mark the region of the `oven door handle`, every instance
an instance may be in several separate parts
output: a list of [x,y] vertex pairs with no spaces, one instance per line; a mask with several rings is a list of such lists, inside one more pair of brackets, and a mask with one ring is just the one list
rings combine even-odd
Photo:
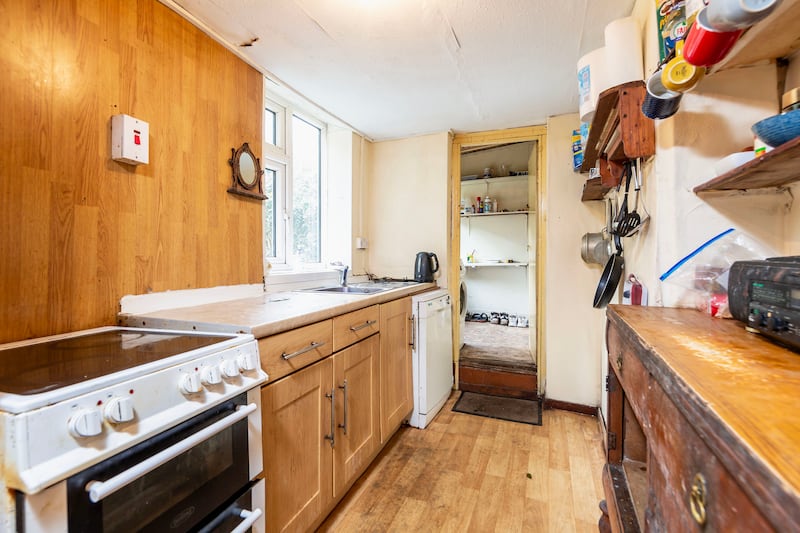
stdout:
[[91,481],[86,485],[86,489],[89,494],[89,498],[93,503],[97,503],[136,480],[162,465],[168,462],[204,441],[245,418],[258,409],[255,403],[246,405],[237,407],[234,413],[206,427],[187,438],[171,446],[152,456],[133,467],[120,473],[106,481]]
[[231,533],[244,533],[250,529],[261,516],[262,516],[263,512],[260,508],[257,508],[252,511],[246,510],[241,510],[239,515],[243,520],[236,528],[231,531]]

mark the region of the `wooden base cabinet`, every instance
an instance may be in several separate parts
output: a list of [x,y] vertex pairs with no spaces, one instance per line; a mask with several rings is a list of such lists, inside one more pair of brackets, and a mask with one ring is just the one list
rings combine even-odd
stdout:
[[331,400],[329,396],[333,388],[332,359],[326,359],[262,388],[262,423],[264,466],[264,473],[266,481],[267,531],[304,531],[309,529],[333,500],[333,456],[328,437],[331,430]]
[[380,444],[379,403],[379,335],[375,335],[333,356],[333,378],[335,390],[335,430],[333,474],[335,499],[341,497],[373,459]]
[[380,411],[381,443],[386,442],[400,426],[403,421],[408,419],[413,409],[412,348],[412,334],[413,326],[411,322],[412,310],[410,296],[380,305],[381,357],[380,376],[381,382]]
[[267,498],[267,531],[306,531],[316,526],[374,458],[380,445],[379,416],[379,335],[374,335],[330,357],[262,388],[262,420],[264,464]]

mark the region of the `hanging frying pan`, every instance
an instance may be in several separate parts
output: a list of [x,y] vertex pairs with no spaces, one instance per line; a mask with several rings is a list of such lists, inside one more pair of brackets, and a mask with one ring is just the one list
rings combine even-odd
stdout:
[[623,250],[619,235],[615,235],[614,240],[616,251],[607,261],[596,290],[593,303],[593,307],[598,309],[606,307],[616,291],[624,268]]

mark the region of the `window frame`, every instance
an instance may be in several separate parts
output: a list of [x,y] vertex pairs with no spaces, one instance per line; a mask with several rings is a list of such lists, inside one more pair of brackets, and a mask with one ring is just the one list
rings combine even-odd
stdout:
[[[275,130],[276,144],[268,143],[266,131],[264,133],[262,166],[266,170],[275,172],[276,179],[273,202],[276,223],[274,247],[275,255],[268,256],[264,245],[265,241],[264,229],[262,229],[262,252],[265,263],[265,275],[270,269],[282,272],[296,272],[325,271],[327,244],[327,219],[328,207],[326,203],[327,193],[327,123],[290,103],[265,92],[264,101],[264,113],[270,112],[275,115]],[[292,129],[292,124],[294,116],[319,129],[319,261],[312,263],[300,263],[292,253],[294,240],[292,218],[293,198]],[[269,172],[264,172],[264,178]]]

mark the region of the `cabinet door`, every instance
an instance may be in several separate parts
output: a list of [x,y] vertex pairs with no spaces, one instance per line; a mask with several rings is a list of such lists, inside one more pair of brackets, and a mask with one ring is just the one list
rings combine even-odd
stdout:
[[379,445],[379,335],[375,335],[352,346],[338,353],[333,356],[336,425],[333,474],[334,482],[334,498],[340,497],[355,480],[367,467]]
[[380,350],[381,354],[380,365],[381,375],[380,406],[381,442],[385,442],[409,416],[413,408],[411,333],[411,298],[408,297],[380,305]]
[[267,531],[304,531],[309,529],[332,501],[332,451],[330,441],[324,437],[331,432],[331,400],[328,396],[332,390],[332,364],[329,358],[262,388],[262,417],[264,472],[266,481],[267,517]]

